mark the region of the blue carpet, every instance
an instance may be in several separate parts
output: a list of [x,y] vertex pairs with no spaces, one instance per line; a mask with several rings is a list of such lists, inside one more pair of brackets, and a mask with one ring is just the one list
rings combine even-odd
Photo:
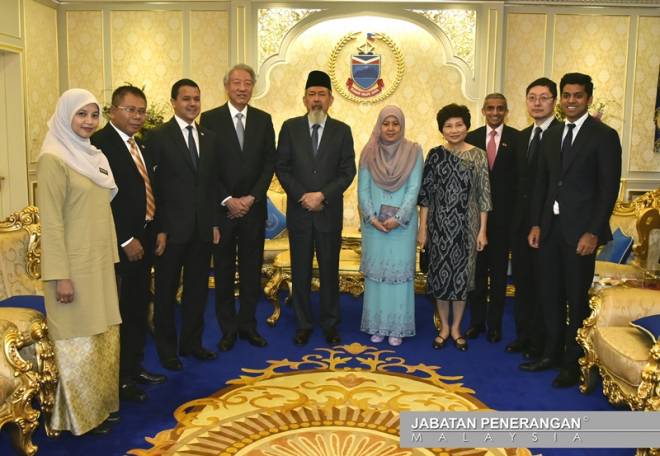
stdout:
[[[265,368],[269,359],[297,359],[319,347],[326,346],[321,330],[315,330],[308,346],[300,348],[293,345],[291,338],[295,329],[295,321],[292,309],[284,305],[281,319],[275,328],[268,327],[264,322],[273,307],[264,300],[258,308],[259,331],[270,343],[265,349],[255,348],[239,340],[232,351],[220,354],[216,361],[206,362],[185,358],[183,371],[175,373],[164,371],[159,365],[152,340],[147,341],[145,366],[148,370],[167,373],[167,384],[147,387],[149,398],[145,404],[121,403],[121,421],[109,435],[76,437],[66,434],[57,439],[48,439],[41,426],[35,433],[34,441],[39,447],[38,454],[50,456],[95,455],[121,455],[129,449],[150,447],[143,438],[175,426],[173,412],[179,405],[194,399],[207,396],[224,387],[224,382],[241,374],[240,367]],[[417,337],[405,340],[395,351],[410,364],[422,363],[440,365],[442,375],[462,375],[464,385],[475,390],[477,398],[493,409],[503,410],[613,410],[598,388],[590,395],[581,395],[577,388],[557,390],[549,386],[556,373],[552,371],[532,374],[520,372],[517,367],[523,357],[505,353],[504,347],[514,333],[511,300],[507,303],[503,328],[504,340],[497,344],[490,344],[482,337],[470,343],[469,350],[463,354],[450,345],[437,352],[430,347],[435,333],[432,320],[433,305],[425,296],[417,296]],[[358,342],[370,345],[369,336],[359,331],[362,299],[342,294],[343,323],[340,328],[343,343]],[[570,456],[626,456],[634,454],[634,450],[624,449],[577,450],[555,449],[532,450],[534,454]],[[207,348],[215,348],[220,335],[210,294],[207,308],[204,341]],[[7,432],[0,433],[0,455],[13,455]],[[34,306],[35,298],[14,298],[1,305]],[[318,295],[314,294],[314,308],[318,310]]]

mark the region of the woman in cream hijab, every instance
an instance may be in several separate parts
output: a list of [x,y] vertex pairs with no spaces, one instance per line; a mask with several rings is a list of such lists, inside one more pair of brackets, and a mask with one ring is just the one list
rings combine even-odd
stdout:
[[120,318],[114,269],[114,263],[118,261],[117,244],[110,202],[118,190],[106,157],[90,143],[90,137],[98,127],[100,109],[98,101],[90,92],[80,89],[72,89],[63,93],[48,124],[49,129],[39,154],[37,201],[40,209],[42,230],[41,244],[42,248],[41,268],[49,333],[54,341],[59,380],[50,426],[54,431],[69,431],[76,436],[88,432],[107,433],[110,429],[108,417],[119,409],[118,390],[119,331]]
[[361,270],[365,277],[365,288],[361,330],[372,335],[371,341],[375,343],[382,342],[386,336],[390,345],[400,345],[403,337],[415,336],[414,289],[415,261],[417,222],[417,197],[421,182],[423,162],[421,146],[405,138],[405,118],[401,109],[395,106],[386,106],[380,113],[368,142],[362,151],[358,176],[358,194],[362,226]]

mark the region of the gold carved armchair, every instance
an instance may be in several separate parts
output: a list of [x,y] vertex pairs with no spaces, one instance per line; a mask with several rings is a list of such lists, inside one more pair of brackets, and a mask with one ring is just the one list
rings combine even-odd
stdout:
[[[46,322],[42,313],[33,309],[8,307],[0,305],[0,342],[4,351],[0,358],[0,429],[7,428],[18,451],[27,455],[33,455],[38,450],[31,440],[41,412],[46,415],[46,424],[54,401],[57,379],[57,373],[52,342],[48,339]],[[0,223],[0,300],[19,295],[43,295],[40,277],[40,236],[39,215],[37,207],[29,207],[15,213]],[[32,407],[35,402],[39,404],[40,411]],[[52,434],[47,426],[47,434]]]

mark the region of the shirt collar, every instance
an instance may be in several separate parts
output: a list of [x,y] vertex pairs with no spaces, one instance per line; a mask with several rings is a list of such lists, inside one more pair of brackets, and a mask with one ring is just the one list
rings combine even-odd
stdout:
[[491,131],[495,130],[497,133],[497,137],[501,138],[502,136],[504,125],[504,123],[503,123],[498,126],[498,127],[494,129],[487,124],[486,123],[487,133],[487,137],[489,136]]
[[534,124],[533,129],[535,131],[536,127],[540,127],[544,133],[547,130],[554,119],[554,115],[552,115],[546,119],[540,124]]
[[248,106],[247,105],[240,111],[230,102],[228,101],[227,103],[230,113],[231,118],[235,120],[236,114],[240,113],[243,114],[243,121],[245,121],[247,117]]
[[129,136],[121,130],[118,128],[110,121],[110,125],[112,126],[122,139],[123,142],[125,143],[129,142],[127,141],[133,137]]
[[[327,113],[324,118],[321,122],[317,123],[319,124],[321,129],[324,129],[325,124],[328,118],[328,117]],[[308,125],[309,129],[311,130],[313,124],[312,124],[310,119],[309,116],[305,116],[307,117]]]
[[[586,120],[589,115],[588,110],[585,114],[575,121],[571,123],[575,124],[575,128],[579,129],[583,124]],[[572,122],[566,121],[566,125],[567,124]]]
[[174,117],[181,130],[186,130],[187,132],[187,127],[192,124],[193,130],[196,130],[196,126],[194,122],[190,124],[182,119],[180,118],[175,114]]

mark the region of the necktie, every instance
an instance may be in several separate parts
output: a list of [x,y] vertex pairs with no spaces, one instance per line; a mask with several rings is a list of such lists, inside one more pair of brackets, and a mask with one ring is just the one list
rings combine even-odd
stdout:
[[244,142],[244,138],[245,132],[242,120],[243,116],[243,114],[238,112],[235,116],[236,120],[236,124],[235,126],[238,140],[241,150],[243,150]]
[[492,170],[496,158],[497,152],[497,146],[495,141],[495,137],[497,134],[497,130],[492,130],[490,133],[490,137],[487,146],[487,156],[489,167]]
[[320,124],[314,124],[312,127],[312,135],[311,137],[314,156],[316,156],[318,152],[318,141],[319,143],[318,131],[320,127]]
[[532,163],[535,157],[538,148],[540,143],[540,139],[542,130],[538,125],[534,130],[532,141],[530,143],[528,149],[528,163]]
[[194,139],[193,132],[193,128],[191,124],[186,127],[188,130],[188,146],[192,161],[194,169],[197,170],[198,164],[198,153],[196,144]]
[[566,134],[562,143],[560,156],[562,164],[563,165],[565,161],[568,157],[568,155],[572,146],[573,136],[573,130],[576,124],[572,123],[569,123],[565,125],[568,129]]
[[146,200],[146,209],[145,220],[153,220],[155,212],[155,201],[149,177],[145,167],[141,159],[137,145],[133,138],[129,138],[128,142],[130,146],[130,153],[139,173],[144,180]]

